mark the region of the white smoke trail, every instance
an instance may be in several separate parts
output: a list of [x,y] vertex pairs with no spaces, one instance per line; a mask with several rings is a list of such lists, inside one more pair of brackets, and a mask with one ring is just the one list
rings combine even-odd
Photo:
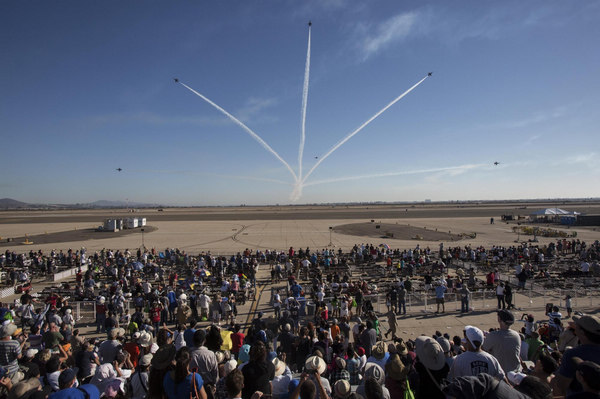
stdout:
[[351,138],[358,133],[380,115],[397,102],[412,91],[424,81],[429,77],[426,76],[402,94],[396,98],[375,114],[354,131],[349,134],[340,141],[329,150],[326,154],[319,158],[315,164],[304,177],[301,181],[302,185],[320,164],[336,150]]
[[301,139],[299,147],[298,161],[299,167],[298,180],[302,181],[303,166],[302,164],[304,147],[305,145],[305,136],[306,118],[307,104],[309,84],[310,64],[311,46],[311,24],[309,24],[308,33],[308,41],[305,68],[303,91],[302,105],[301,116],[302,120],[301,121],[302,124],[301,129]]
[[490,165],[484,164],[467,164],[456,166],[435,168],[406,171],[390,172],[367,175],[359,175],[344,177],[320,180],[302,184],[303,187],[347,181],[371,178],[376,178],[398,176],[404,175],[421,174],[444,172],[456,172],[460,173],[475,169],[484,168]]
[[273,149],[259,136],[242,122],[235,117],[224,109],[200,93],[183,83],[179,81],[178,83],[180,84],[198,96],[211,105],[226,116],[245,130],[245,131],[268,151],[274,155],[289,171],[291,173],[295,180],[299,180],[296,174],[287,162]]

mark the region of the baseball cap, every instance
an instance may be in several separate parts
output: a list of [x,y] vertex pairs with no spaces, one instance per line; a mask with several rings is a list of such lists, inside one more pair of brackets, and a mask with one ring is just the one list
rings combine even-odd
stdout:
[[437,341],[430,337],[424,336],[418,336],[415,342],[416,353],[419,360],[424,366],[430,370],[439,370],[443,368],[445,364],[445,358],[443,349]]
[[468,325],[465,327],[465,331],[466,339],[474,346],[475,346],[474,341],[479,341],[482,345],[484,341],[484,335],[481,329],[478,328],[473,326]]
[[72,381],[76,378],[78,370],[78,368],[74,367],[76,368],[71,368],[63,370],[60,374],[59,379],[58,377],[59,386],[63,384],[63,386]]

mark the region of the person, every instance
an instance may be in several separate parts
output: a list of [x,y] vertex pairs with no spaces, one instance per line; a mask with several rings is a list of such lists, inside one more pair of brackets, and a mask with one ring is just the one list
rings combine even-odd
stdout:
[[484,342],[484,333],[478,328],[473,326],[467,325],[464,331],[465,338],[463,341],[466,351],[456,357],[451,367],[448,375],[450,379],[466,376],[476,376],[482,373],[490,374],[493,377],[503,379],[505,374],[497,359],[492,355],[486,352],[482,351],[482,346]]
[[572,358],[576,368],[576,378],[582,387],[582,392],[571,394],[567,396],[567,399],[596,399],[600,398],[600,366],[596,363],[588,361],[584,361],[579,357]]
[[199,399],[206,399],[207,395],[203,385],[203,380],[199,373],[191,372],[189,368],[191,358],[189,348],[184,346],[176,353],[175,360],[176,362],[174,371],[167,372],[163,380],[164,391],[166,392],[168,399],[194,398]]
[[165,399],[165,392],[163,388],[163,381],[166,374],[174,369],[174,362],[176,354],[176,350],[173,344],[166,344],[162,346],[155,352],[151,361],[151,365],[148,383],[149,382],[147,399]]
[[241,328],[239,324],[235,324],[233,328],[233,332],[230,337],[232,344],[231,353],[237,358],[240,349],[243,344],[245,336],[244,334],[240,332]]
[[461,313],[465,313],[469,312],[469,301],[471,292],[469,289],[467,284],[463,281],[461,288],[459,292],[461,297]]
[[439,343],[435,339],[425,336],[418,336],[415,342],[415,349],[417,357],[417,361],[415,364],[415,369],[418,374],[418,384],[416,387],[417,396],[425,398],[437,398],[446,399],[441,389],[442,382],[447,376],[449,371],[449,367],[446,362],[443,349]]
[[515,309],[515,307],[513,303],[512,304],[513,298],[512,288],[509,282],[507,282],[509,281],[505,282],[505,286],[504,295],[507,309]]
[[12,336],[18,334],[18,327],[13,323],[8,323],[0,326],[0,366],[5,367],[7,371],[7,375],[11,380],[14,385],[21,380],[24,376],[19,370],[18,358],[19,360],[22,356],[22,350],[25,339],[21,344],[19,341],[12,339]]
[[153,355],[151,354],[147,354],[142,356],[140,360],[136,372],[130,378],[132,391],[131,394],[133,399],[145,399],[148,392],[149,369]]
[[381,395],[378,397],[381,399],[391,399],[390,393],[388,389],[384,386],[385,377],[385,373],[382,367],[376,364],[372,363],[368,363],[365,367],[364,378],[361,383],[356,389],[356,393],[363,397],[367,397],[371,389],[371,385],[375,384],[381,387]]
[[250,348],[250,358],[248,363],[241,369],[244,376],[244,387],[242,393],[242,397],[245,399],[249,399],[255,391],[259,391],[265,394],[271,395],[271,386],[270,382],[275,376],[275,368],[272,362],[266,361],[267,355],[265,344],[257,340]]
[[575,334],[579,340],[580,345],[574,348],[565,351],[559,368],[552,382],[555,395],[561,395],[570,394],[583,391],[583,387],[576,377],[577,370],[571,358],[578,357],[585,361],[590,361],[600,365],[600,318],[593,315],[584,315],[582,316],[573,316]]
[[401,314],[406,315],[406,293],[407,291],[403,283],[398,288],[398,314]]
[[[328,398],[332,391],[329,381],[321,375],[325,373],[327,366],[324,360],[320,356],[314,355],[307,359],[304,366],[306,372],[302,375],[307,377],[314,386],[319,388],[315,398],[324,399]],[[302,380],[304,377],[301,377],[301,382]],[[301,397],[304,399],[304,395]]]
[[244,378],[242,372],[236,368],[231,371],[225,378],[225,383],[227,395],[227,399],[242,399],[242,392],[244,385]]
[[100,345],[98,349],[98,353],[100,358],[101,363],[111,363],[114,361],[117,354],[120,350],[122,346],[119,340],[117,339],[121,330],[116,328],[110,330],[108,334],[109,339],[104,341]]
[[273,301],[274,315],[277,320],[281,317],[281,302],[282,304],[281,298],[278,290],[277,289],[273,296]]
[[514,316],[510,310],[503,309],[497,312],[497,320],[499,325],[499,329],[488,334],[483,344],[482,349],[491,354],[498,360],[504,372],[508,372],[512,371],[517,372],[521,372],[521,360],[520,356],[521,344],[521,339],[519,335],[516,331],[509,329],[515,320]]
[[194,339],[194,346],[190,353],[191,358],[190,363],[190,369],[199,373],[200,373],[205,384],[210,385],[216,384],[218,377],[218,364],[215,353],[204,346],[205,342],[206,334],[204,329],[198,329],[194,334],[193,341]]
[[364,331],[360,335],[360,342],[362,347],[365,348],[365,353],[367,358],[371,356],[371,352],[373,347],[377,341],[377,335],[376,331],[373,327],[373,324],[371,320],[366,320],[366,327]]
[[390,332],[392,335],[392,339],[396,338],[397,324],[396,314],[395,314],[393,309],[389,309],[391,310],[387,313],[388,320],[389,330],[384,334],[387,339]]
[[567,312],[567,318],[571,318],[572,312],[573,311],[572,306],[572,299],[571,295],[566,295],[565,301],[565,305]]
[[497,286],[496,287],[496,293],[498,305],[497,306],[498,309],[504,309],[506,308],[506,304],[504,294],[505,291],[503,282],[499,282]]
[[443,284],[439,283],[435,288],[436,298],[437,309],[436,313],[440,313],[440,304],[442,308],[442,313],[446,312],[445,311],[445,302],[444,297],[447,290],[446,286]]

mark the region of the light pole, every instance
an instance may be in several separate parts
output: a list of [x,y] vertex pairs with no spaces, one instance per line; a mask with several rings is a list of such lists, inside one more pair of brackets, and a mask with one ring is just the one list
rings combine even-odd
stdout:
[[142,248],[145,249],[144,238],[144,228],[141,228],[142,238]]
[[330,235],[330,239],[329,246],[333,246],[332,239],[332,233],[333,227],[330,226],[329,229]]

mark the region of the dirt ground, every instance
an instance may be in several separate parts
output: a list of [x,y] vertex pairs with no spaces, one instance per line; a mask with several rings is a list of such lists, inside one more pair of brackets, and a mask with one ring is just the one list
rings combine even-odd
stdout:
[[375,238],[388,239],[414,240],[437,241],[460,241],[463,237],[457,234],[452,234],[440,231],[417,227],[405,224],[377,223],[363,223],[347,224],[335,227],[334,231],[341,234]]

